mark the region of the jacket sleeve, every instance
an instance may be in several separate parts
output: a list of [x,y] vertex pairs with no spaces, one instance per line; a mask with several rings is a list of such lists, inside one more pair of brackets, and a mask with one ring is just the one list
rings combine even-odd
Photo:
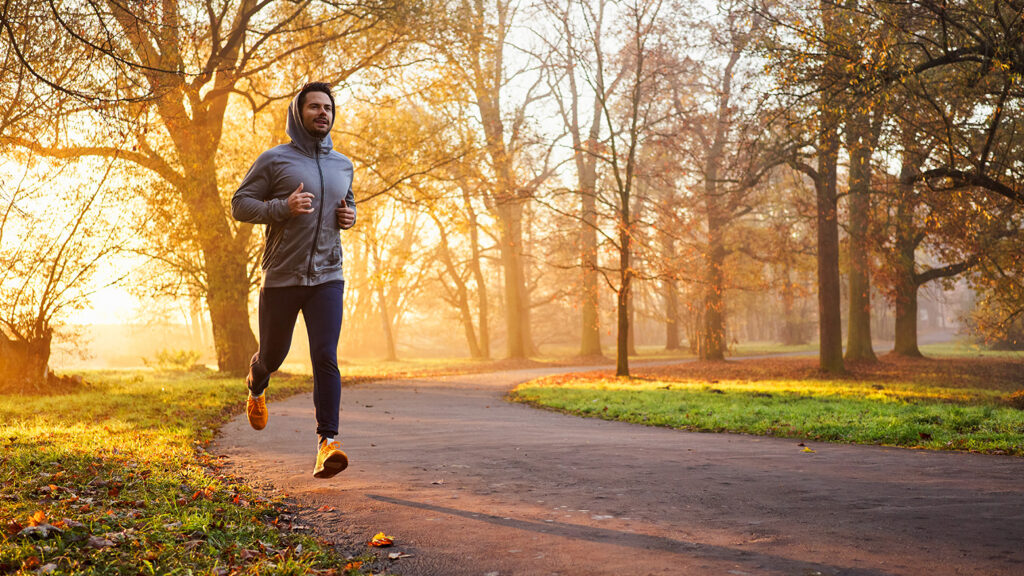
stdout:
[[[357,218],[357,206],[354,198],[351,183],[345,197],[345,203],[355,212]],[[343,228],[343,230],[349,229],[355,226],[356,219],[354,220],[352,225],[347,228]]]
[[233,196],[231,201],[232,215],[236,220],[257,224],[269,224],[275,222],[281,222],[290,218],[290,211],[287,204],[287,198],[272,198],[273,184],[271,165],[271,155],[265,152],[254,162]]

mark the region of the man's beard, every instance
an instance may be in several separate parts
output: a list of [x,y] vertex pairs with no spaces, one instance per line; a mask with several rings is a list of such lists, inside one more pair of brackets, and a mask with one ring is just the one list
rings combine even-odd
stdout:
[[317,139],[323,139],[329,134],[330,130],[330,126],[329,121],[325,128],[319,128],[314,120],[311,125],[305,127],[308,133],[312,136]]

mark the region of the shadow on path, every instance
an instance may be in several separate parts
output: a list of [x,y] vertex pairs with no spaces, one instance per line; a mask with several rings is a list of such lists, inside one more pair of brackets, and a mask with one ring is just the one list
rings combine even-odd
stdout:
[[498,516],[375,494],[366,494],[367,498],[385,503],[456,516],[498,525],[503,527],[546,534],[556,534],[562,537],[609,545],[623,545],[645,551],[665,552],[736,564],[772,565],[773,569],[796,575],[813,574],[842,574],[846,576],[893,576],[890,572],[802,561],[775,555],[721,546],[684,541],[661,536],[641,534],[560,522],[539,522]]

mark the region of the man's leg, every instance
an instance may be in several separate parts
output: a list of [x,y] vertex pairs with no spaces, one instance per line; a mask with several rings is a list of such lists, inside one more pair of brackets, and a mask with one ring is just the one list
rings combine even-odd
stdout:
[[312,287],[310,296],[306,300],[302,310],[309,338],[314,384],[314,398],[317,426],[317,434],[322,438],[333,438],[338,434],[341,388],[340,375],[337,363],[337,350],[343,314],[344,281],[336,281]]
[[271,374],[278,369],[288,354],[296,320],[308,287],[295,287],[261,288],[259,298],[259,349],[252,358],[247,383],[250,393],[254,396],[260,396],[268,386]]

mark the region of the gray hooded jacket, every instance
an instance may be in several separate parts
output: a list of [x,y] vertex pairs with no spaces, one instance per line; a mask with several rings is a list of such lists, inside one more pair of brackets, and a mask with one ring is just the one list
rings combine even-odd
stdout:
[[[261,154],[250,169],[232,198],[232,214],[235,219],[245,222],[267,225],[266,238],[261,267],[263,272],[262,287],[311,286],[344,279],[342,268],[343,260],[338,223],[335,210],[345,201],[349,207],[356,209],[352,189],[353,163],[346,157],[333,149],[330,134],[321,140],[314,138],[302,125],[297,96],[289,105],[286,131],[292,142],[277,146]],[[304,191],[313,194],[312,213],[292,216],[286,200],[302,182]]]

